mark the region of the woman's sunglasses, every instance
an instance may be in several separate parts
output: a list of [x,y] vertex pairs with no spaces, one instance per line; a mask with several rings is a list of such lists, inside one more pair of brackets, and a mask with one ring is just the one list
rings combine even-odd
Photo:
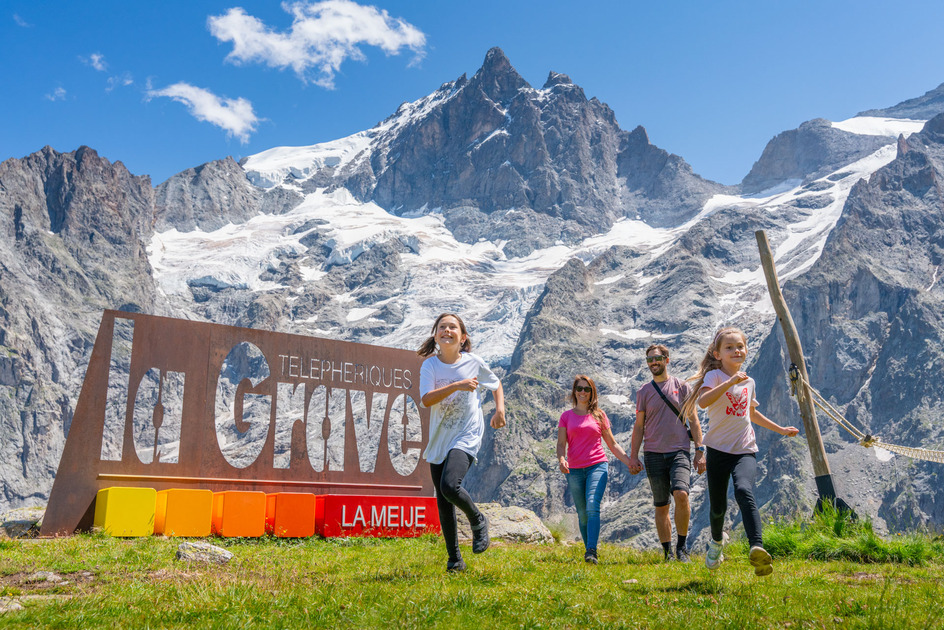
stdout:
[[576,392],[583,392],[590,393],[592,392],[592,388],[588,386],[586,387],[582,386],[577,386],[573,387]]

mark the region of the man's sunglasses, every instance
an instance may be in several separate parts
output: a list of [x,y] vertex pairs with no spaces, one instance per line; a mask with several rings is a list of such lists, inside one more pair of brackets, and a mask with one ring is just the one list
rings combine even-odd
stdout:
[[665,360],[666,356],[665,358],[663,355],[654,355],[650,356],[646,356],[646,362],[649,363],[661,362]]
[[587,387],[581,386],[575,386],[574,389],[577,392],[583,392],[590,393],[592,392],[592,388],[588,386]]

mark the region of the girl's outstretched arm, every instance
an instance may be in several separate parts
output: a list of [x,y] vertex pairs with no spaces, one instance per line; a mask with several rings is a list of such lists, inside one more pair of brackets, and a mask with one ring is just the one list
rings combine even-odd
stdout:
[[496,409],[491,419],[490,424],[492,428],[496,429],[504,427],[506,423],[505,414],[505,407],[502,386],[500,382],[498,388],[493,393]]
[[772,430],[785,436],[791,437],[795,436],[800,432],[797,428],[792,426],[786,427],[782,427],[768,418],[758,411],[755,406],[752,406],[750,416],[751,421],[759,426]]
[[739,371],[722,383],[713,388],[703,387],[700,391],[697,401],[699,407],[703,409],[708,407],[720,398],[724,392],[733,385],[744,381],[748,379],[748,375],[744,372]]

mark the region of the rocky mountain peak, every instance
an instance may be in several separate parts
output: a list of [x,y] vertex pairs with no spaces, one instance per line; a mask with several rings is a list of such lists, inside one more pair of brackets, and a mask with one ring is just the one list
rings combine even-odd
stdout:
[[545,83],[541,89],[548,89],[558,85],[572,85],[573,83],[570,77],[566,74],[550,71]]
[[532,86],[520,76],[504,53],[501,48],[494,47],[488,51],[482,65],[469,82],[469,87],[479,87],[488,98],[497,103],[503,103],[512,99],[520,88],[527,88]]

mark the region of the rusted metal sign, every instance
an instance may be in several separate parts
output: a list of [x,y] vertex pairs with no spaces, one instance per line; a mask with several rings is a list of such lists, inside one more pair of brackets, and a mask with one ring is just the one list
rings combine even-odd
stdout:
[[140,486],[157,488],[206,488],[216,491],[240,489],[283,492],[433,496],[432,483],[419,457],[428,438],[428,411],[418,406],[420,357],[411,351],[139,314],[105,310],[44,518],[41,535],[67,535],[91,527],[95,495],[99,489],[112,486]]

